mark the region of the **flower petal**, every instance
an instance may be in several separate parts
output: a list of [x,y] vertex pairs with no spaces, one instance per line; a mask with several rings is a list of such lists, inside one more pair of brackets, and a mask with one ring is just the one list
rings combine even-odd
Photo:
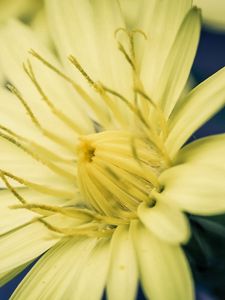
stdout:
[[186,259],[182,250],[179,246],[174,246],[160,240],[152,234],[142,225],[138,222],[133,224],[133,236],[140,272],[142,286],[147,297],[153,300],[172,300],[176,299],[189,300],[194,300],[192,281],[190,270]]
[[138,279],[136,260],[128,226],[118,226],[113,236],[111,244],[111,259],[109,268],[109,272],[107,280],[107,294],[109,300],[123,300],[127,299],[129,300],[136,299],[136,295]]
[[[69,192],[73,194],[76,190],[75,183],[75,175],[73,180],[68,177],[68,169],[65,165],[59,169],[57,165],[57,161],[47,161],[46,158],[42,159],[38,159],[39,155],[35,153],[36,159],[33,158],[34,155],[32,151],[28,154],[15,144],[3,139],[0,137],[1,154],[0,161],[0,169],[2,172],[6,172],[10,174],[8,177],[12,176],[11,175],[21,179],[21,182],[18,178],[19,185],[15,179],[12,184],[14,186],[21,186],[22,181],[27,181],[28,181],[41,186],[47,186],[52,189],[64,191],[65,195]],[[71,164],[71,168],[73,166],[76,170],[76,165]],[[69,173],[72,174],[70,169]],[[57,171],[55,168],[56,165]]]
[[[48,1],[47,8],[51,31],[56,45],[58,47],[61,58],[65,65],[68,66],[66,59],[71,54],[75,56],[79,63],[94,81],[100,81],[111,88],[118,91],[123,94],[130,94],[130,85],[127,83],[132,80],[130,69],[131,68],[118,49],[118,43],[115,37],[115,31],[120,28],[124,28],[125,26],[119,5],[117,1],[105,1],[99,0],[91,1],[83,0],[55,1]],[[74,74],[79,82],[85,81],[83,76],[80,79],[80,74],[75,70]],[[121,39],[126,41],[126,34],[121,34]],[[74,17],[76,20],[76,26],[74,26]],[[84,86],[88,89],[88,83]],[[69,66],[68,70],[71,70],[71,66]]]
[[[91,296],[93,300],[99,300],[103,292],[107,269],[108,271],[108,244],[103,241],[96,242],[96,239],[91,239],[73,238],[60,243],[44,255],[37,263],[31,271],[25,278],[16,290],[11,299],[28,299],[32,293],[32,299],[72,299],[86,300]],[[43,284],[37,284],[37,281],[41,282]]]
[[[34,218],[40,216],[40,215],[30,210],[19,208],[21,209],[16,209],[12,207],[15,205],[22,204],[18,200],[10,191],[6,190],[0,190],[0,220],[1,218],[0,227],[0,236],[26,224],[34,220]],[[78,203],[82,203],[78,199],[74,199],[68,200],[62,197],[56,197],[44,194],[39,193],[30,189],[21,187],[16,189],[16,192],[28,203],[32,203],[48,205],[56,205],[60,206],[73,205],[77,202]]]
[[139,56],[143,58],[141,65],[141,79],[143,80],[144,86],[149,95],[152,97],[159,88],[158,83],[163,71],[163,67],[167,58],[182,21],[187,12],[191,8],[192,0],[172,0],[158,1],[156,0],[152,1],[144,0],[140,10],[138,13],[138,20],[139,22],[134,29],[141,29],[147,36],[147,41],[142,37],[137,37],[140,42],[137,47],[145,50],[139,50]]
[[176,154],[179,149],[196,130],[206,121],[221,108],[225,105],[225,99],[224,95],[225,91],[225,85],[224,81],[225,75],[225,68],[223,68],[208,79],[202,83],[193,90],[183,99],[178,102],[173,112],[169,121],[169,134],[166,142],[166,146],[171,157],[175,157]]
[[194,214],[207,215],[219,214],[225,212],[225,187],[224,183],[225,175],[224,168],[217,165],[208,165],[192,163],[185,164],[182,164],[169,169],[162,173],[159,179],[164,188],[163,192],[159,194],[159,198],[177,205],[182,209]]
[[174,163],[178,165],[162,173],[159,180],[166,186],[160,196],[161,198],[169,202],[173,202],[179,205],[183,209],[189,212],[204,215],[211,215],[225,212],[225,190],[224,186],[225,172],[225,167],[223,163],[225,150],[225,134],[221,134],[219,135],[211,136],[201,139],[189,144],[180,150]]
[[[39,121],[44,128],[54,132],[58,135],[68,140],[68,141],[74,138],[75,132],[54,114],[48,105],[42,100],[43,96],[39,93],[34,85],[23,69],[23,63],[27,63],[28,57],[32,65],[37,81],[49,99],[54,105],[59,110],[72,120],[78,127],[82,123],[83,133],[92,131],[92,126],[88,117],[82,109],[81,104],[76,99],[76,95],[68,84],[64,82],[60,76],[48,68],[38,60],[27,53],[32,48],[45,58],[48,61],[60,69],[62,68],[54,56],[47,48],[43,47],[34,34],[28,27],[19,22],[14,20],[9,20],[5,26],[1,26],[0,35],[0,41],[2,45],[0,53],[0,64],[6,78],[9,82],[16,86]],[[12,47],[12,40],[20,46],[18,47]],[[74,106],[74,98],[76,102]]]
[[21,228],[15,231],[0,237],[0,249],[1,247],[0,257],[1,265],[0,276],[15,269],[16,268],[28,263],[39,256],[59,241],[57,238],[53,237],[52,233],[42,224],[39,221]]
[[176,164],[185,163],[194,163],[201,164],[218,166],[221,168],[225,167],[225,166],[222,162],[224,158],[225,148],[225,134],[218,134],[220,135],[216,135],[203,138],[193,142],[187,145],[180,150],[176,158]]
[[28,223],[36,217],[39,215],[31,211],[29,211],[25,209],[16,210],[9,207],[12,205],[18,204],[18,202],[14,197],[11,192],[7,191],[1,191],[0,194],[0,216],[1,220],[0,225],[0,236],[27,223]]
[[193,61],[196,53],[197,47],[199,40],[201,24],[201,20],[200,11],[196,8],[192,8],[189,12],[185,18],[177,34],[176,38],[167,58],[166,62],[163,68],[162,74],[158,84],[158,88],[153,96],[152,95],[153,99],[159,101],[163,111],[166,117],[169,116],[173,108],[183,89],[188,78]]
[[170,243],[178,244],[179,243],[184,243],[188,241],[190,234],[189,225],[187,219],[183,213],[175,206],[165,203],[162,201],[157,201],[154,207],[148,207],[147,204],[143,203],[139,206],[138,211],[138,215],[140,219],[146,227],[160,238]]

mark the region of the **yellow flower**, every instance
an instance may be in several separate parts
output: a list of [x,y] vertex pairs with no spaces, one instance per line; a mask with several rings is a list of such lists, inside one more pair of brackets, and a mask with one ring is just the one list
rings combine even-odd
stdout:
[[[224,105],[225,83],[225,68],[220,71],[182,98],[180,96],[189,74],[198,43],[200,28],[200,15],[198,9],[192,8],[189,0],[140,1],[74,0],[46,0],[46,6],[48,19],[57,52],[56,56],[39,44],[28,28],[16,21],[11,21],[0,31],[0,63],[12,94],[2,88],[0,105],[1,122],[0,126],[1,146],[0,173],[3,189],[0,195],[0,250],[0,283],[4,284],[39,256],[43,255],[18,287],[11,299],[59,299],[100,300],[105,286],[108,299],[116,300],[135,299],[139,280],[146,296],[152,300],[193,299],[193,283],[188,264],[181,247],[190,237],[188,221],[183,211],[204,216],[225,212],[224,161],[225,135],[209,137],[195,142],[181,148],[195,130]],[[27,49],[34,49],[27,60]]]

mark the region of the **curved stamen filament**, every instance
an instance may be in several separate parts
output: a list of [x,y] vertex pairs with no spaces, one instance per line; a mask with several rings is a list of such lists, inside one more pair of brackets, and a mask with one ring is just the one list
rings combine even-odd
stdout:
[[[76,162],[76,159],[69,159],[63,158],[56,154],[56,153],[49,150],[40,145],[35,142],[20,135],[9,129],[4,126],[0,125],[0,129],[6,132],[19,140],[25,143],[35,150],[38,153],[42,153],[47,157],[50,159],[56,160],[60,162],[63,162],[69,164]],[[29,151],[29,148],[28,149]]]
[[53,114],[59,118],[62,122],[70,128],[76,132],[74,133],[80,133],[80,134],[84,133],[84,132],[83,128],[82,128],[76,124],[67,116],[61,111],[60,111],[54,106],[52,102],[44,92],[37,80],[35,75],[31,64],[29,60],[27,62],[28,67],[24,64],[23,66],[26,73],[31,80],[44,101],[51,110]]
[[150,103],[155,109],[158,115],[160,123],[160,129],[162,129],[163,135],[164,140],[167,137],[168,133],[167,123],[164,115],[162,111],[154,102],[154,101],[142,91],[138,89],[136,89],[136,92],[141,95],[148,101],[150,102]]
[[85,209],[79,209],[72,207],[65,207],[67,208],[62,207],[49,205],[36,203],[25,203],[21,205],[13,205],[9,208],[19,209],[24,208],[31,210],[33,210],[38,209],[55,213],[59,213],[65,216],[70,217],[77,219],[82,219],[80,220],[88,221],[93,220],[94,216],[94,213]]
[[68,198],[73,198],[74,196],[74,192],[70,192],[67,190],[62,190],[54,188],[53,188],[32,182],[15,175],[14,175],[9,172],[2,169],[0,169],[0,172],[6,176],[12,179],[21,184],[43,193],[51,195],[60,197],[60,196]]
[[2,179],[6,186],[19,201],[24,205],[26,204],[26,202],[24,198],[19,195],[15,189],[11,186],[9,182],[6,178],[4,173],[1,170],[0,172],[0,176]]
[[125,122],[124,117],[116,104],[106,93],[106,92],[103,86],[98,82],[96,82],[90,78],[90,77],[82,67],[77,60],[73,55],[70,55],[68,58],[69,60],[84,77],[90,85],[101,97],[104,102],[105,102],[112,112],[114,117],[116,118],[121,125],[124,125]]
[[98,120],[101,124],[102,125],[107,127],[110,121],[109,116],[103,108],[97,104],[95,100],[90,97],[84,89],[68,76],[60,70],[51,64],[42,57],[36,52],[34,50],[30,50],[29,53],[34,57],[37,59],[62,78],[68,82],[87,104],[98,117]]
[[[24,209],[34,210],[36,209],[43,210],[55,213],[59,213],[65,216],[70,217],[77,219],[79,219],[87,222],[88,221],[98,221],[106,225],[117,225],[130,223],[129,222],[128,218],[127,220],[116,218],[106,216],[98,214],[92,211],[85,209],[80,209],[73,207],[61,207],[42,204],[34,203],[29,203],[29,204],[25,202],[19,205],[14,205],[10,206],[10,208],[15,209]],[[131,217],[134,218],[134,216]]]
[[48,160],[44,159],[35,152],[30,150],[20,143],[13,138],[4,134],[0,132],[0,137],[1,137],[6,140],[13,144],[22,150],[29,155],[38,162],[43,164],[43,165],[47,167],[52,171],[64,177],[65,177],[73,182],[76,182],[76,177],[71,173],[67,171],[65,171],[65,168],[61,168],[56,165]]
[[134,42],[134,36],[135,34],[139,34],[146,39],[147,39],[147,35],[141,30],[139,29],[129,30],[126,28],[121,27],[117,29],[114,34],[114,35],[116,39],[119,32],[124,32],[127,36],[129,40],[130,46],[130,56],[127,52],[122,44],[118,41],[118,47],[119,49],[123,54],[128,62],[130,64],[134,71],[135,72],[137,71],[137,67],[135,51]]
[[70,143],[66,140],[62,138],[50,131],[45,129],[40,123],[32,111],[23,97],[19,91],[13,86],[9,84],[7,86],[10,91],[19,99],[29,116],[30,116],[31,120],[33,123],[42,133],[44,135],[55,142],[61,145],[61,146],[65,146],[68,149],[73,151],[74,153],[74,145]]
[[78,226],[74,228],[70,227],[66,227],[64,228],[55,226],[48,222],[43,219],[38,220],[43,223],[47,228],[57,233],[62,234],[65,236],[80,236],[99,237],[107,237],[111,236],[114,230],[114,228],[100,229],[98,224],[95,223],[85,224],[85,226]]
[[106,91],[116,96],[124,102],[127,106],[137,117],[140,122],[144,125],[143,128],[146,134],[146,137],[161,151],[162,146],[162,142],[160,138],[157,133],[157,131],[151,123],[146,120],[141,111],[138,107],[136,107],[128,100],[123,96],[117,92],[110,89],[106,87],[104,87]]

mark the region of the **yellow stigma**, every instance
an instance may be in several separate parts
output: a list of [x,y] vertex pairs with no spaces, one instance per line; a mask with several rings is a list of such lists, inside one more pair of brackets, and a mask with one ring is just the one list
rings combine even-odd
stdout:
[[84,196],[87,206],[101,214],[114,217],[128,217],[135,214],[138,206],[142,202],[148,202],[151,190],[158,187],[158,182],[157,178],[163,167],[163,162],[162,158],[156,150],[153,145],[148,142],[143,138],[135,135],[130,132],[118,130],[119,131],[107,131],[86,136],[81,138],[77,148],[78,152],[78,182],[81,194]]
[[81,138],[80,141],[80,143],[77,149],[78,153],[79,159],[85,162],[92,162],[93,157],[95,156],[95,148],[91,143],[90,141]]

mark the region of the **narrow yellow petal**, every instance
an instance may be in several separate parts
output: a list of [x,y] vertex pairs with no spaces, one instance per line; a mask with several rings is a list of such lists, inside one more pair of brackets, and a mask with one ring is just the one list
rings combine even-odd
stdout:
[[168,56],[159,81],[157,90],[153,96],[153,98],[160,102],[160,104],[165,115],[167,118],[169,116],[184,87],[189,75],[196,52],[200,34],[200,29],[201,25],[200,23],[201,19],[199,10],[193,7],[189,12],[185,18],[177,34],[176,38]]
[[20,266],[25,264],[38,257],[56,243],[57,243],[58,239],[49,232],[43,224],[37,222],[21,228],[13,232],[0,237],[0,246],[1,250],[0,255],[1,267],[0,274],[8,272]]
[[141,6],[141,9],[138,13],[138,21],[135,28],[141,29],[147,36],[147,41],[140,37],[137,39],[141,42],[137,48],[143,48],[139,50],[140,56],[144,58],[141,63],[141,78],[143,81],[146,91],[152,96],[159,88],[158,83],[163,71],[163,67],[168,56],[171,48],[183,19],[187,12],[191,7],[192,0],[169,0],[161,1],[155,0],[153,1],[145,0]]
[[179,151],[175,164],[186,163],[192,163],[218,166],[221,168],[225,167],[225,166],[222,162],[224,158],[225,148],[225,134],[218,134],[220,135],[211,136],[200,139],[189,144],[184,147]]
[[130,235],[128,226],[119,226],[113,235],[111,243],[111,259],[109,268],[109,272],[107,280],[107,294],[109,300],[132,300],[136,299],[136,294],[138,279],[137,264],[132,242]]
[[225,99],[224,95],[225,91],[225,85],[224,81],[225,73],[225,68],[223,68],[208,79],[202,83],[189,93],[185,98],[180,100],[177,104],[169,120],[169,134],[166,142],[166,146],[171,157],[175,157],[176,154],[181,147],[194,132],[206,121],[216,113],[219,109],[223,107],[225,103]]
[[[97,242],[96,239],[82,239],[72,238],[58,244],[43,256],[33,268],[19,286],[13,295],[11,299],[29,299],[29,297],[32,293],[32,299],[54,300],[65,299],[72,300],[74,299],[85,300],[89,298],[99,300],[103,292],[108,266],[107,268],[108,254],[108,246],[109,244],[104,241]],[[41,280],[42,284],[37,285],[37,280]]]
[[152,300],[173,300],[177,299],[188,300],[193,300],[194,298],[192,276],[185,256],[181,248],[164,242],[160,240],[152,234],[142,225],[138,222],[132,224],[133,230],[133,238],[140,271],[141,283],[144,291],[147,297]]

